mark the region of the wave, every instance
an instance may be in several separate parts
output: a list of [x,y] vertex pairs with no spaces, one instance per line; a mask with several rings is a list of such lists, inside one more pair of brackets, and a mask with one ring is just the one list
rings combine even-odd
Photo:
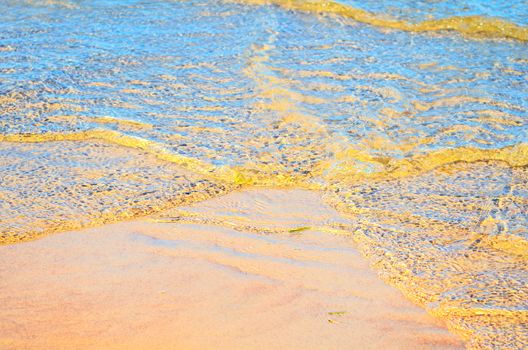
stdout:
[[[216,180],[237,185],[276,186],[295,185],[313,189],[322,189],[322,186],[314,186],[309,179],[319,176],[332,181],[336,180],[355,181],[363,179],[400,178],[417,175],[448,165],[461,162],[470,163],[493,161],[503,162],[512,167],[521,167],[528,166],[528,143],[520,143],[502,148],[486,149],[471,147],[461,147],[444,149],[421,154],[409,158],[378,157],[362,150],[350,148],[345,150],[337,151],[334,159],[322,159],[307,175],[299,175],[287,173],[278,174],[272,164],[257,164],[259,167],[231,166],[216,166],[207,162],[171,152],[163,144],[135,136],[127,135],[114,130],[98,129],[93,129],[85,131],[66,133],[59,132],[8,134],[0,135],[0,142],[14,142],[31,143],[61,141],[74,141],[101,140],[117,145],[144,151],[164,161],[176,164],[194,173]],[[359,163],[370,163],[376,171],[366,171]]]
[[172,152],[166,148],[163,144],[153,141],[134,136],[127,135],[114,130],[98,129],[91,129],[91,130],[76,132],[52,132],[29,134],[31,133],[11,134],[0,135],[0,142],[10,142],[33,143],[67,141],[77,141],[100,140],[113,144],[143,151],[153,155],[160,160],[172,163],[192,172],[203,176],[207,178],[236,185],[258,185],[262,186],[271,185],[277,185],[281,186],[291,184],[304,185],[314,188],[305,182],[306,177],[292,174],[278,174],[272,175],[273,170],[266,171],[266,165],[260,165],[260,173],[251,168],[246,168],[238,166],[216,166],[200,160],[192,158]]
[[[484,149],[472,147],[461,147],[444,149],[421,154],[408,158],[377,157],[365,152],[353,149],[346,150],[336,156],[337,161],[333,165],[333,172],[332,177],[335,179],[354,181],[365,179],[388,177],[393,178],[400,178],[417,175],[428,172],[446,165],[462,162],[465,163],[471,163],[491,161],[498,161],[503,162],[512,167],[519,167],[528,166],[528,143],[520,143],[515,145],[501,148],[491,149]],[[374,164],[376,169],[383,169],[380,171],[365,172],[357,167],[357,162]]]
[[340,17],[352,19],[359,22],[381,27],[413,32],[455,31],[470,37],[497,38],[502,38],[513,39],[521,41],[528,41],[528,28],[521,26],[499,18],[494,18],[479,16],[456,16],[439,19],[427,20],[416,23],[412,23],[404,20],[392,19],[357,8],[333,1],[273,0],[230,0],[246,4],[257,5],[277,5],[289,10],[302,11],[306,12],[340,16]]

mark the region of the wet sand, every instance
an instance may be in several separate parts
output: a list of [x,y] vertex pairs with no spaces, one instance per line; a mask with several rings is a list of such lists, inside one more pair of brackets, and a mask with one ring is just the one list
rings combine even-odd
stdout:
[[174,209],[147,218],[95,228],[52,235],[36,241],[0,247],[0,349],[459,349],[463,346],[440,322],[404,298],[400,292],[382,282],[347,237],[333,235],[320,229],[331,223],[346,222],[338,213],[324,203],[318,193],[298,190],[252,189],[223,196],[187,207]]

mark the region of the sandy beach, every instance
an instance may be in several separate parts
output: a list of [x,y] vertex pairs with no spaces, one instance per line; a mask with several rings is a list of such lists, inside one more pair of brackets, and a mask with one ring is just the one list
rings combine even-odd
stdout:
[[388,349],[461,349],[461,342],[446,330],[444,325],[404,298],[400,292],[382,282],[348,238],[323,232],[316,228],[346,220],[322,201],[320,193],[302,190],[249,189],[137,220],[48,236],[36,241],[0,247],[0,348],[7,349]]

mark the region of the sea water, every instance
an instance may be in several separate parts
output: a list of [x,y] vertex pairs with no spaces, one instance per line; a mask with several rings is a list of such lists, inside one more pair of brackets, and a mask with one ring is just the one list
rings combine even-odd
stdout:
[[467,339],[469,348],[522,348],[528,346],[528,7],[527,1],[319,1],[281,0],[213,1],[124,1],[8,0],[0,2],[0,243],[9,244],[34,239],[50,233],[126,219],[218,195],[246,186],[295,187],[324,191],[326,200],[356,224],[349,226],[329,224],[328,233],[348,234],[388,282],[402,290],[407,296],[447,322],[450,328]]

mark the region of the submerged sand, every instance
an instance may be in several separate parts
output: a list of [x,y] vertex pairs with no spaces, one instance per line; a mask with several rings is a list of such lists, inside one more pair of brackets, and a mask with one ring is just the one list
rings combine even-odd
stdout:
[[350,238],[322,232],[321,226],[347,221],[324,203],[318,193],[301,190],[251,189],[165,212],[148,218],[79,231],[62,233],[27,243],[0,247],[0,349],[459,349],[462,343],[447,331],[441,323],[404,298],[399,291],[383,283],[354,248]]

